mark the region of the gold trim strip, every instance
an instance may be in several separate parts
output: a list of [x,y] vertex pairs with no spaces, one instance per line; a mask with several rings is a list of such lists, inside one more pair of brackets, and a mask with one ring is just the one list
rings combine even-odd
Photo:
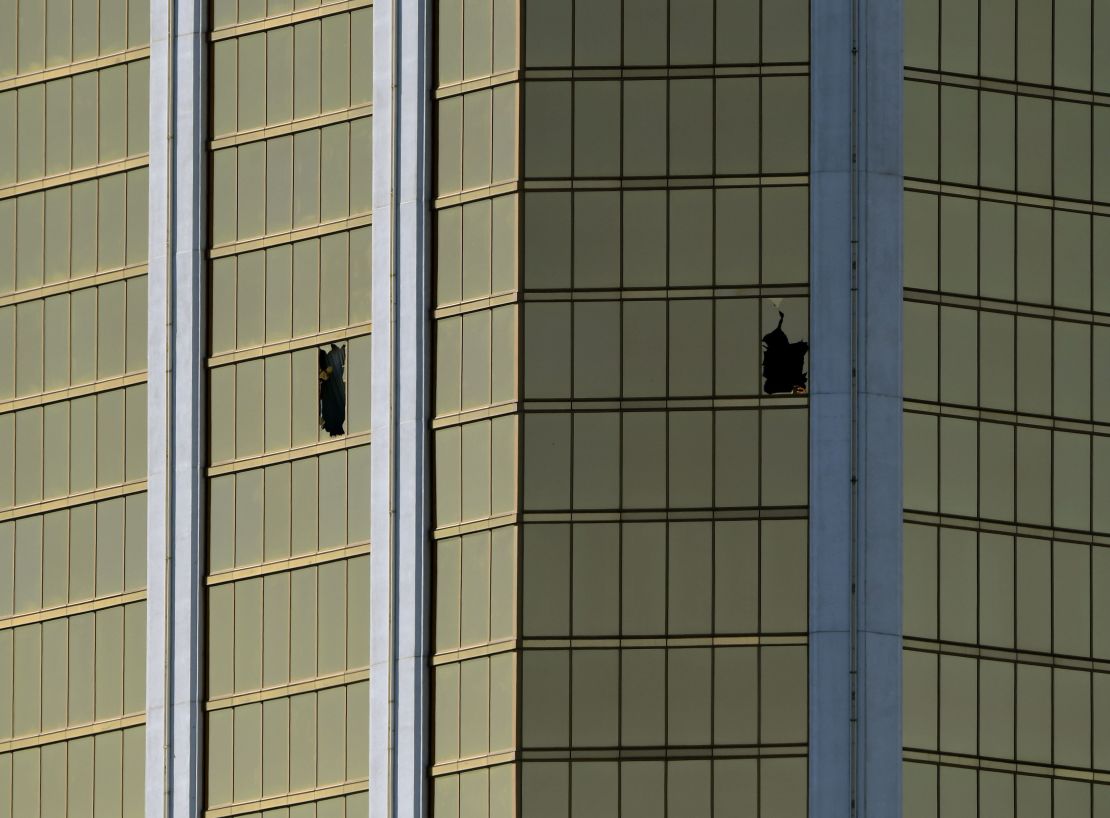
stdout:
[[435,540],[446,539],[473,533],[492,530],[520,523],[520,513],[514,512],[481,520],[467,522],[435,529],[432,535]]
[[145,477],[143,479],[108,487],[98,489],[53,500],[28,504],[0,511],[0,522],[35,516],[62,509],[75,507],[104,500],[133,495],[147,491],[147,481]]
[[440,429],[463,425],[480,420],[491,419],[513,415],[519,413],[521,404],[514,401],[465,411],[437,416],[432,422],[432,429]]
[[78,386],[74,386],[0,403],[0,415],[24,409],[53,404],[95,394],[100,394],[147,382],[149,377],[145,370],[127,375],[110,378]]
[[1014,191],[1002,191],[906,177],[904,181],[904,189],[910,192],[946,195],[1004,204],[1024,205],[1075,213],[1110,216],[1110,204],[1087,201],[1072,200],[1048,196],[1027,194]]
[[84,60],[17,76],[0,82],[0,92],[46,82],[56,79],[102,69],[121,64],[139,61],[150,57],[150,46],[141,46],[106,56]]
[[431,662],[433,666],[439,666],[453,664],[472,659],[500,655],[518,651],[521,646],[521,640],[513,638],[496,642],[449,651],[438,652],[432,658]]
[[274,464],[294,461],[323,454],[370,444],[371,440],[370,432],[361,434],[346,436],[336,441],[328,441],[288,450],[229,462],[209,467],[205,476],[210,478],[259,468]]
[[148,263],[144,263],[69,279],[64,281],[29,289],[17,291],[7,295],[0,296],[0,307],[8,306],[46,298],[55,295],[68,292],[75,292],[118,281],[140,277],[148,273]]
[[1087,782],[1110,783],[1110,773],[1086,769],[1059,767],[1048,764],[1043,765],[1026,761],[1006,761],[948,754],[922,750],[904,749],[903,754],[904,760],[988,771],[1022,774]]
[[328,125],[343,122],[348,122],[372,116],[372,105],[368,104],[321,115],[243,132],[209,141],[209,150],[214,151],[324,127]]
[[1038,428],[1048,431],[1066,431],[1090,434],[1097,437],[1110,437],[1110,424],[1024,414],[1010,411],[994,409],[990,410],[906,400],[902,403],[906,412],[944,417],[996,422],[1014,426]]
[[264,563],[256,566],[235,569],[207,576],[204,583],[210,587],[221,585],[247,579],[295,570],[300,568],[331,563],[370,554],[371,544],[366,542],[306,555]]
[[231,364],[314,347],[331,342],[372,335],[372,322],[364,322],[341,329],[280,342],[275,342],[257,347],[242,349],[213,356],[207,359],[207,367],[212,369]]
[[209,34],[209,41],[214,42],[260,31],[283,27],[306,21],[325,17],[344,12],[373,7],[373,0],[347,0],[347,2],[330,3],[306,10],[277,15],[246,23],[239,23],[216,29]]
[[1064,541],[1082,545],[1110,547],[1110,535],[1098,532],[1085,532],[1001,521],[994,521],[910,510],[905,510],[904,515],[904,523],[917,524],[954,528],[977,532],[993,533],[1011,536],[1018,536],[1039,539]]
[[616,66],[609,68],[526,68],[521,73],[525,81],[571,80],[688,79],[707,79],[741,77],[770,77],[787,76],[810,77],[810,66],[808,62],[756,64],[725,66],[688,66],[666,65],[639,67]]
[[1092,325],[1110,326],[1110,313],[1104,313],[1091,310],[1080,310],[1002,300],[983,297],[967,296],[908,288],[904,288],[904,299],[909,302],[961,307],[980,311],[997,312],[1026,317],[1034,317]]
[[147,597],[145,589],[136,591],[97,598],[86,602],[78,603],[42,610],[32,613],[23,614],[0,620],[0,630],[12,629],[25,625],[39,623],[68,617],[115,607],[120,607],[138,602],[145,601]]
[[1029,97],[1036,97],[1064,101],[1082,102],[1101,107],[1110,106],[1110,94],[1058,86],[1037,85],[996,78],[979,77],[907,67],[904,71],[904,79],[942,85],[962,87],[976,90],[995,91]]
[[324,690],[355,684],[369,680],[369,669],[364,669],[340,673],[301,682],[294,683],[207,701],[204,709],[209,712],[288,697],[308,692]]
[[519,288],[501,294],[493,295],[439,307],[434,310],[433,317],[437,320],[496,308],[519,303],[521,294]]
[[42,746],[89,736],[113,732],[140,725],[145,725],[146,717],[144,713],[135,715],[97,722],[86,725],[49,732],[23,738],[0,742],[0,753],[12,752],[17,750]]
[[477,78],[438,86],[434,93],[435,99],[441,100],[464,95],[476,91],[500,87],[520,82],[523,76],[522,72],[518,69],[513,69],[508,71],[500,72]]
[[96,178],[104,177],[131,170],[149,166],[149,154],[143,154],[138,156],[99,165],[84,169],[49,176],[0,188],[0,200],[11,198],[25,194],[52,189]]
[[222,818],[260,812],[285,806],[292,806],[347,795],[368,792],[369,783],[367,779],[361,779],[339,785],[297,793],[274,797],[207,810],[203,814],[205,818]]
[[511,750],[504,752],[446,762],[441,762],[432,766],[430,771],[432,776],[436,777],[478,769],[495,767],[519,761],[521,757],[521,751]]
[[224,244],[209,250],[208,258],[212,260],[224,257],[296,242],[307,239],[329,235],[354,229],[372,224],[372,215],[368,213],[346,219],[307,227],[254,239]]

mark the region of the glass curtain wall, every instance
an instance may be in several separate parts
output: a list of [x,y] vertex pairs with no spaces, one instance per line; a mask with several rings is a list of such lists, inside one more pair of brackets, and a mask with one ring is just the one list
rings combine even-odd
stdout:
[[0,816],[142,816],[145,714],[147,181],[149,13],[146,0],[8,0],[0,3]]
[[436,239],[434,792],[437,814],[528,817],[806,815],[808,401],[797,378],[764,394],[761,338],[780,325],[791,343],[808,339],[808,3],[636,0],[441,0],[439,7]]
[[1100,0],[906,0],[905,289],[905,816],[1051,816],[1073,818],[1108,815],[1110,800],[1110,520],[1106,499],[1110,458],[1110,153],[1110,3]]
[[208,357],[207,752],[206,815],[278,818],[341,818],[367,815],[368,764],[370,372],[370,213],[372,5],[361,0],[321,4],[318,0],[214,0],[209,38],[211,111]]

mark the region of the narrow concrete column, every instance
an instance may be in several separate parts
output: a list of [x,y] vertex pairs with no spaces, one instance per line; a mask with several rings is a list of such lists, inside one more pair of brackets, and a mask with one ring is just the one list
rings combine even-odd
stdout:
[[374,337],[372,387],[370,759],[370,813],[377,818],[405,818],[427,814],[428,659],[427,644],[430,507],[428,501],[428,382],[430,277],[429,248],[430,147],[429,42],[430,13],[428,0],[383,0],[374,6],[373,259],[372,283]]
[[205,182],[205,3],[200,0],[151,0],[148,364],[148,449],[147,704],[145,813],[148,818],[196,818],[202,814],[202,637],[204,416],[204,244],[206,231]]
[[901,813],[902,392],[902,3],[898,0],[812,0],[811,169],[811,284],[812,348],[810,532],[810,817],[895,816]]

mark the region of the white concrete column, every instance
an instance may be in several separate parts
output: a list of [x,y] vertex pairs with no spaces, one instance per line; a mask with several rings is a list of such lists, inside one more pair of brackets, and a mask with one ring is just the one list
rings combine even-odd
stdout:
[[902,398],[902,3],[898,0],[811,0],[811,302],[810,611],[810,818],[887,817],[901,814]]
[[204,252],[206,229],[205,186],[205,0],[151,0],[151,24],[148,359],[148,452],[147,703],[145,813],[148,818],[197,818],[203,810],[201,665],[203,654],[202,616],[205,406],[204,401]]
[[370,735],[370,813],[376,818],[404,818],[427,815],[428,703],[429,674],[427,652],[430,507],[429,502],[428,438],[430,266],[429,254],[430,194],[430,3],[425,0],[381,0],[374,6],[373,271],[372,465]]

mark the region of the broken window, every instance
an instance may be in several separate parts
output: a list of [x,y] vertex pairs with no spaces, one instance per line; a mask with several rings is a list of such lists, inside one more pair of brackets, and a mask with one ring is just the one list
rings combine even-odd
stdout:
[[764,391],[768,394],[787,394],[802,395],[807,393],[807,374],[805,370],[805,360],[809,347],[806,341],[791,342],[782,328],[784,314],[780,309],[777,328],[763,337],[763,363]]
[[322,348],[318,350],[319,383],[319,425],[333,437],[344,434],[345,412],[345,398],[344,369],[346,349],[333,343],[328,350]]

